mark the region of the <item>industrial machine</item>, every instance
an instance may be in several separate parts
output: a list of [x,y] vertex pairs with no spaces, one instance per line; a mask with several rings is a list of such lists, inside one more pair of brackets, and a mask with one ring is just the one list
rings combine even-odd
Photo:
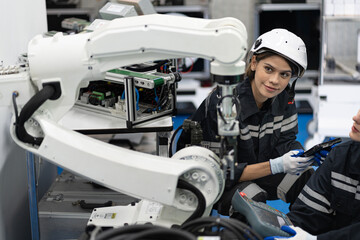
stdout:
[[[225,152],[221,160],[210,150],[198,147],[190,147],[176,153],[172,159],[133,151],[114,146],[79,133],[60,125],[59,120],[75,105],[92,104],[97,114],[104,114],[104,109],[110,114],[114,114],[115,104],[125,100],[122,111],[127,113],[134,111],[127,118],[130,127],[137,122],[136,92],[134,86],[142,85],[151,92],[159,86],[154,76],[162,79],[163,84],[173,84],[177,77],[170,74],[162,75],[140,73],[125,68],[135,64],[187,57],[198,57],[211,60],[211,72],[221,88],[224,96],[231,96],[233,88],[245,70],[244,56],[247,51],[247,34],[244,25],[233,17],[214,20],[187,18],[167,15],[153,14],[112,20],[91,32],[69,35],[58,33],[51,37],[36,36],[29,42],[27,54],[24,54],[18,66],[4,67],[0,70],[0,104],[14,108],[14,115],[10,130],[12,138],[20,147],[80,176],[83,176],[106,187],[143,200],[119,214],[118,224],[150,222],[166,226],[181,224],[194,217],[209,214],[213,203],[220,197],[224,187],[224,172],[233,165],[233,155]],[[230,97],[224,97],[219,106],[219,135],[226,139],[234,139],[238,133],[236,129],[236,110]],[[120,93],[110,93],[103,87],[107,84],[114,85],[110,89],[114,90],[123,87],[128,88],[128,94],[122,99]],[[91,223],[114,215],[92,215]],[[146,107],[151,112],[155,106]],[[95,86],[97,91],[89,91]]]

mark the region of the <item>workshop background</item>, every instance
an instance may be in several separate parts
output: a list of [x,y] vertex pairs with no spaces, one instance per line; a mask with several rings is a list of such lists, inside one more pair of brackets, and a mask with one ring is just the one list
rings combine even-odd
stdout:
[[[209,18],[234,17],[240,19],[248,30],[248,46],[262,33],[274,27],[286,27],[298,34],[303,38],[308,47],[309,67],[304,77],[297,84],[295,101],[299,114],[299,129],[298,140],[307,148],[329,137],[346,137],[351,125],[351,116],[357,112],[360,101],[359,93],[360,33],[360,1],[347,1],[313,0],[301,1],[259,0],[255,1],[241,0],[152,0],[155,10],[160,13],[178,13],[186,15]],[[12,141],[9,132],[11,112],[7,107],[1,106],[0,128],[3,136],[0,140],[1,151],[0,164],[0,239],[34,239],[33,228],[42,230],[37,217],[30,212],[38,211],[37,205],[63,170],[43,159],[28,155]],[[99,17],[98,12],[108,1],[102,0],[34,0],[30,2],[25,0],[10,1],[0,0],[0,28],[11,37],[0,37],[0,66],[14,64],[20,54],[26,51],[29,40],[37,34],[54,31],[70,31],[61,24],[65,19],[73,17],[82,19],[90,22]],[[184,63],[192,71],[184,71],[182,80],[178,83],[177,96],[177,113],[173,118],[173,133],[196,108],[213,88],[210,77],[208,60],[191,59],[189,64],[185,58]],[[156,155],[156,133],[146,133],[132,135],[104,135],[95,137],[106,141],[113,140],[122,146]],[[267,203],[286,213],[289,205],[279,200]],[[33,171],[33,179],[28,179],[29,171]],[[33,170],[28,164],[34,161]],[[129,141],[120,141],[128,137]],[[37,202],[32,202],[34,195]]]

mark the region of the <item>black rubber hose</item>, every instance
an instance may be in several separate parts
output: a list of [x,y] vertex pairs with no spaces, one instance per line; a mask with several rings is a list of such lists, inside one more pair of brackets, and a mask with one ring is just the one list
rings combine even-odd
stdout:
[[218,102],[217,105],[217,109],[218,113],[223,121],[224,121],[225,124],[227,124],[227,122],[224,117],[222,113],[220,107],[221,109],[221,104],[223,100],[223,99],[228,98],[232,98],[233,100],[233,95],[226,95],[222,97],[221,97]]
[[203,213],[204,214],[206,207],[206,201],[204,196],[199,189],[194,186],[191,184],[181,179],[179,179],[177,186],[177,188],[188,190],[193,193],[194,193],[198,200],[198,204],[197,207],[193,213],[183,224],[184,224],[197,218],[202,217]]
[[127,226],[119,228],[105,230],[105,231],[98,234],[95,238],[97,240],[122,240],[149,239],[160,240],[164,239],[165,240],[169,239],[180,240],[196,240],[196,237],[192,234],[188,232],[178,229],[171,229],[163,227],[150,224],[143,225],[135,225]]
[[158,228],[156,229],[152,229],[128,236],[126,238],[122,238],[122,240],[145,240],[143,239],[150,240],[170,240],[168,239],[175,240],[196,240],[197,238],[192,234],[188,232],[178,229],[174,229]]
[[203,229],[208,228],[212,229],[211,230],[213,234],[214,232],[212,228],[215,227],[219,230],[230,232],[236,236],[236,239],[240,239],[259,240],[264,239],[249,226],[243,223],[238,220],[230,218],[203,217],[203,218],[196,219],[181,226],[181,229],[185,230],[195,235],[204,234]]
[[259,240],[263,239],[262,237],[249,226],[242,222],[236,219],[227,218],[223,218],[222,221],[227,223],[236,228],[240,232],[246,236],[248,240]]
[[148,231],[148,230],[152,231],[156,229],[162,229],[163,227],[155,225],[149,224],[144,224],[142,225],[132,225],[126,226],[119,228],[110,229],[106,230],[105,231],[98,234],[95,238],[97,240],[107,240],[117,238],[122,238],[119,236],[125,236],[127,237],[140,232]]
[[46,85],[25,104],[21,111],[17,122],[16,125],[15,132],[16,130],[16,135],[20,141],[36,145],[40,145],[43,139],[44,138],[38,138],[34,137],[27,133],[26,129],[25,128],[25,123],[34,113],[45,101],[52,97],[55,92],[55,88],[54,87],[50,85]]
[[158,227],[150,224],[145,224],[143,225],[132,225],[119,228],[110,229],[106,230],[105,231],[98,234],[95,238],[97,240],[105,240],[118,236],[125,234],[137,233],[137,232],[155,228]]
[[12,97],[14,111],[15,117],[15,124],[18,124],[19,120],[18,120],[19,118],[18,113],[18,109],[16,101],[16,96],[17,98],[18,94],[17,92],[13,92]]
[[171,135],[171,139],[169,145],[169,157],[172,157],[173,156],[173,152],[172,149],[175,138],[179,131],[182,129],[183,125],[180,125],[174,132],[172,136]]
[[201,221],[204,219],[199,219],[201,222],[196,223],[196,225],[187,225],[181,229],[187,230],[187,231],[196,235],[201,235],[202,230],[206,228],[211,228],[216,227],[219,232],[221,228],[225,228],[228,231],[234,234],[236,240],[248,240],[241,234],[243,233],[239,232],[237,228],[223,221],[219,221],[218,223],[215,221]]

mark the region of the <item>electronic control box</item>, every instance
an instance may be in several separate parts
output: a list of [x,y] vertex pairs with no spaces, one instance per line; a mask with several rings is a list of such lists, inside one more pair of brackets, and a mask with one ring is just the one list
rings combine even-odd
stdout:
[[119,68],[108,71],[105,75],[105,79],[90,82],[87,87],[80,89],[78,98],[76,102],[77,107],[118,118],[126,121],[126,127],[131,128],[137,124],[142,123],[166,115],[171,115],[175,114],[176,108],[176,84],[181,78],[180,74],[176,72],[166,71],[163,66],[160,71],[153,69],[148,71],[144,71],[140,68],[129,67],[131,70],[127,68]]

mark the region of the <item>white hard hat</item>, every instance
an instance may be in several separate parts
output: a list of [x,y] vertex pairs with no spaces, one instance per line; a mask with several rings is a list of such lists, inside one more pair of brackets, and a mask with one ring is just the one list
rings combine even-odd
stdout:
[[297,76],[300,77],[303,75],[307,67],[307,57],[306,48],[305,44],[302,39],[291,32],[285,29],[277,28],[263,34],[257,38],[250,51],[248,57],[249,62],[253,55],[268,51],[272,51],[279,54],[294,63],[298,67],[298,71]]

